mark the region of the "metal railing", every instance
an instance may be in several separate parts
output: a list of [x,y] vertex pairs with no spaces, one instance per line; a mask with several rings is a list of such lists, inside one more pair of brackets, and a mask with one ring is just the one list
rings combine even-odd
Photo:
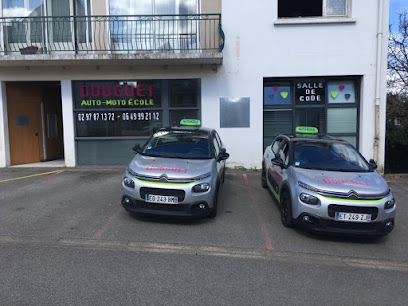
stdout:
[[97,16],[11,17],[0,18],[1,55],[17,53],[24,54],[45,54],[57,52],[74,53],[111,53],[115,54],[173,52],[181,53],[200,52],[221,52],[224,45],[224,34],[221,27],[221,14],[196,14],[194,15],[124,15]]

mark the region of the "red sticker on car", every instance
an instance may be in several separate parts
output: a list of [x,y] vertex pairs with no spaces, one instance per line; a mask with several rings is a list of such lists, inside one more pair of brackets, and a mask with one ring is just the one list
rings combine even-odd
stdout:
[[151,165],[147,167],[146,170],[155,171],[163,171],[180,172],[178,173],[182,172],[187,173],[187,168],[182,169],[182,168],[169,167],[159,166],[155,166]]
[[332,184],[349,185],[354,185],[369,186],[369,184],[370,183],[361,181],[353,180],[340,180],[325,178],[323,178],[323,182],[326,184]]

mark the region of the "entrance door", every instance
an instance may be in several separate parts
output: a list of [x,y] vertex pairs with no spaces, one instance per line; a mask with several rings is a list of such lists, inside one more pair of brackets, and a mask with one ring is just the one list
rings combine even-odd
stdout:
[[40,162],[43,154],[42,143],[41,103],[41,89],[32,85],[8,84],[7,86],[9,138],[10,144],[10,153],[11,165],[15,165]]

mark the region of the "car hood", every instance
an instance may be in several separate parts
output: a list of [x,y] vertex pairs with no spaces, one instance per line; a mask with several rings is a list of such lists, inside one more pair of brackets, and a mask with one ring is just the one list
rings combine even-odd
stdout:
[[129,165],[130,168],[139,175],[154,178],[159,178],[164,175],[171,179],[190,179],[211,172],[212,168],[213,159],[198,160],[196,159],[185,159],[167,158],[143,156],[144,155],[137,154],[132,160]]
[[348,172],[328,171],[293,168],[296,173],[297,180],[307,184],[322,191],[345,193],[349,193],[350,191],[354,191],[360,195],[379,195],[387,193],[389,191],[389,187],[387,183],[383,178],[383,177],[376,172]]

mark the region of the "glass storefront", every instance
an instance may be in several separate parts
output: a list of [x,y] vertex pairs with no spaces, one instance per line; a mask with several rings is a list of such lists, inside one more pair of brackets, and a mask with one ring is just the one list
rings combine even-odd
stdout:
[[144,80],[90,81],[73,81],[74,116],[75,122],[75,135],[78,165],[126,165],[132,156],[131,149],[136,143],[143,144],[153,132],[164,126],[178,125],[181,119],[188,118],[201,119],[200,84],[200,79],[187,79],[185,80]]
[[318,128],[320,134],[327,134],[347,141],[356,147],[358,146],[359,91],[360,77],[315,77],[311,78],[265,78],[263,86],[264,90],[263,106],[264,136],[264,148],[269,145],[278,134],[294,134],[296,126],[313,126]]

